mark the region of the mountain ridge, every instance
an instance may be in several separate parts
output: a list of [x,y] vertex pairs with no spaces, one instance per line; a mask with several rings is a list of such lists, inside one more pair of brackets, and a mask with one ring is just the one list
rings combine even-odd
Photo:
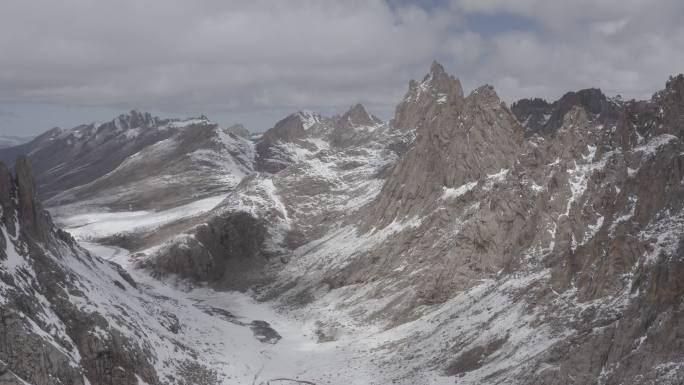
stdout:
[[[273,368],[271,359],[243,360],[232,355],[236,363],[269,367],[281,378],[306,372],[311,381],[341,383],[445,384],[449,383],[588,384],[678,384],[684,377],[683,344],[684,280],[684,75],[673,77],[648,101],[625,101],[607,98],[597,89],[568,93],[552,104],[541,100],[521,101],[508,108],[491,86],[480,86],[465,96],[459,81],[435,61],[421,83],[411,81],[390,122],[380,122],[357,104],[341,115],[326,117],[310,112],[294,112],[253,142],[231,136],[230,143],[244,143],[245,164],[254,165],[232,185],[207,198],[134,212],[124,210],[80,216],[54,211],[78,241],[126,250],[120,260],[152,289],[158,280],[195,288],[246,291],[300,323],[308,339],[287,353],[295,357],[303,346],[322,355],[339,352],[341,366],[327,369],[308,356],[293,368]],[[178,304],[181,340],[194,314]],[[28,229],[41,223],[28,207],[20,223]],[[234,375],[227,363],[205,362],[220,375]],[[157,363],[157,379],[148,372],[145,382],[173,383],[162,376]],[[268,381],[259,371],[249,372],[242,378]],[[9,208],[11,204],[0,188],[0,203]],[[283,341],[299,341],[295,335],[283,334]],[[34,196],[29,183],[21,191]],[[139,172],[156,174],[156,166]],[[152,340],[158,331],[147,329]],[[8,179],[0,168],[0,181]]]

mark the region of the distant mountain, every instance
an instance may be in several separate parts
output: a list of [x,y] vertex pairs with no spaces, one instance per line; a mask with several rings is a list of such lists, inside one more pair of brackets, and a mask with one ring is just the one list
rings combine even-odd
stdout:
[[26,137],[22,136],[4,135],[0,134],[0,148],[13,147],[30,141],[33,137],[26,136]]
[[250,131],[241,124],[235,124],[225,129],[228,132],[240,136],[244,138],[249,138],[251,134],[250,135]]
[[221,128],[204,117],[181,120],[161,119],[142,112],[132,111],[106,123],[82,125],[69,130],[53,129],[20,146],[0,150],[0,158],[11,165],[11,157],[21,153],[29,155],[33,163],[38,186],[38,192],[48,206],[68,206],[76,210],[101,207],[118,210],[168,207],[226,191],[237,184],[243,176],[251,172],[253,159],[251,142],[229,130]]
[[605,124],[615,123],[620,113],[622,102],[618,99],[609,99],[598,89],[593,88],[567,93],[557,101],[550,103],[538,98],[532,99],[522,99],[512,104],[511,109],[523,126],[528,137],[536,133],[543,134],[552,133],[562,126],[564,116],[574,107],[581,107],[588,113],[593,115]]

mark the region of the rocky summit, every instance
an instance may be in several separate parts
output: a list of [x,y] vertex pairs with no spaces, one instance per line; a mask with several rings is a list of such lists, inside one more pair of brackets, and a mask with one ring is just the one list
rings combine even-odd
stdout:
[[304,110],[290,114],[261,135],[252,135],[240,124],[225,129],[205,118],[163,119],[136,110],[107,122],[49,131],[29,142],[0,150],[0,320],[0,384],[186,385],[251,384],[684,384],[684,75],[673,76],[648,100],[626,101],[595,88],[566,93],[559,100],[523,99],[508,107],[488,84],[465,93],[460,82],[435,61],[420,82],[412,80],[392,119],[384,123],[359,103],[332,117]]

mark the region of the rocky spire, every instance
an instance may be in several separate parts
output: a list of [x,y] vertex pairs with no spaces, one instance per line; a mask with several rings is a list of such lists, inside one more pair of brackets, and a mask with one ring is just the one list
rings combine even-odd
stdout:
[[684,73],[679,75],[670,77],[666,84],[666,89],[656,95],[659,96],[653,98],[659,105],[659,111],[662,111],[662,115],[663,125],[670,127],[668,133],[684,138]]
[[380,119],[370,115],[366,110],[362,104],[358,103],[352,106],[351,106],[349,110],[341,116],[338,122],[344,125],[347,125],[351,127],[367,126],[371,126],[380,123]]
[[483,86],[473,91],[467,98],[463,98],[460,81],[445,73],[441,65],[433,63],[431,70],[420,85],[414,85],[398,108],[393,124],[397,127],[415,126],[417,135],[414,148],[401,159],[386,182],[374,205],[373,214],[368,217],[368,228],[378,225],[383,226],[392,222],[395,218],[421,214],[437,202],[445,188],[455,188],[512,167],[519,152],[523,137],[522,128],[515,117],[501,101],[492,86]]
[[445,107],[454,108],[459,108],[463,105],[464,99],[463,91],[460,81],[452,76],[446,73],[442,65],[433,60],[429,73],[423,79],[421,84],[411,80],[409,84],[409,88],[402,102],[397,106],[392,124],[394,128],[402,131],[416,129],[421,125],[424,120],[433,116]]
[[[35,181],[28,156],[19,155],[15,163],[15,170],[14,187],[18,201],[18,204],[16,208],[22,228],[27,235],[38,241],[45,241],[52,226],[52,221],[48,213],[42,207],[37,198]],[[0,174],[5,174],[1,170]],[[0,175],[0,179],[5,177]],[[13,203],[8,206],[12,207]]]
[[[0,161],[0,225],[4,224],[11,234],[15,235],[15,223],[14,219],[15,207],[12,199],[13,195],[13,187],[14,185],[11,173],[9,169],[4,162]],[[5,240],[0,240],[0,247],[2,247],[1,242]]]

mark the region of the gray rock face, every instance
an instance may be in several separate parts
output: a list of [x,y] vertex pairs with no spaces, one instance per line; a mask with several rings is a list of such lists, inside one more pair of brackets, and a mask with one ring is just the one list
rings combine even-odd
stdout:
[[241,124],[234,124],[226,129],[227,132],[231,133],[244,138],[249,138],[250,136],[250,131]]
[[159,253],[156,259],[145,261],[140,267],[148,267],[162,274],[174,274],[197,281],[214,282],[223,288],[238,289],[244,289],[262,281],[261,271],[266,263],[266,252],[264,248],[264,240],[266,233],[266,227],[261,221],[244,212],[238,212],[216,217],[194,229],[192,235],[188,237],[182,243],[173,243],[166,249]]
[[394,118],[391,123],[394,128],[400,130],[415,130],[426,124],[432,124],[426,120],[438,114],[444,109],[460,109],[464,102],[464,96],[460,81],[452,76],[447,74],[441,64],[434,61],[429,72],[420,84],[412,80],[409,84],[409,89],[402,102],[397,106]]
[[414,147],[401,159],[384,185],[365,227],[385,226],[399,217],[421,215],[438,201],[445,189],[457,187],[512,167],[522,144],[522,130],[515,118],[500,100],[492,88],[488,86],[480,87],[464,99],[457,81],[443,73],[442,67],[433,65],[432,71],[419,87],[412,84],[403,102],[397,110],[397,116],[393,122],[397,124],[418,124],[416,131],[417,136]]
[[333,117],[334,125],[329,138],[331,145],[338,147],[348,147],[361,144],[368,141],[368,137],[375,128],[383,123],[379,118],[369,114],[361,104],[355,104],[345,113],[338,117]]
[[300,111],[287,117],[280,121],[272,128],[266,131],[259,139],[256,145],[256,166],[257,170],[273,173],[277,173],[285,168],[289,165],[290,160],[283,150],[277,143],[294,143],[307,137],[307,131],[320,123],[321,117],[313,113]]
[[62,263],[72,259],[96,265],[103,262],[94,260],[67,234],[54,228],[49,215],[36,199],[34,182],[28,157],[19,157],[16,162],[16,177],[12,178],[4,164],[0,164],[0,201],[2,205],[0,223],[0,300],[3,304],[0,310],[0,362],[4,363],[0,374],[7,383],[29,383],[37,385],[68,384],[84,384],[86,378],[93,384],[124,385],[137,384],[136,374],[151,384],[157,383],[156,373],[151,364],[151,356],[135,342],[113,330],[106,332],[107,322],[99,313],[90,313],[77,306],[70,298],[83,297],[84,283],[76,281],[72,271]]

